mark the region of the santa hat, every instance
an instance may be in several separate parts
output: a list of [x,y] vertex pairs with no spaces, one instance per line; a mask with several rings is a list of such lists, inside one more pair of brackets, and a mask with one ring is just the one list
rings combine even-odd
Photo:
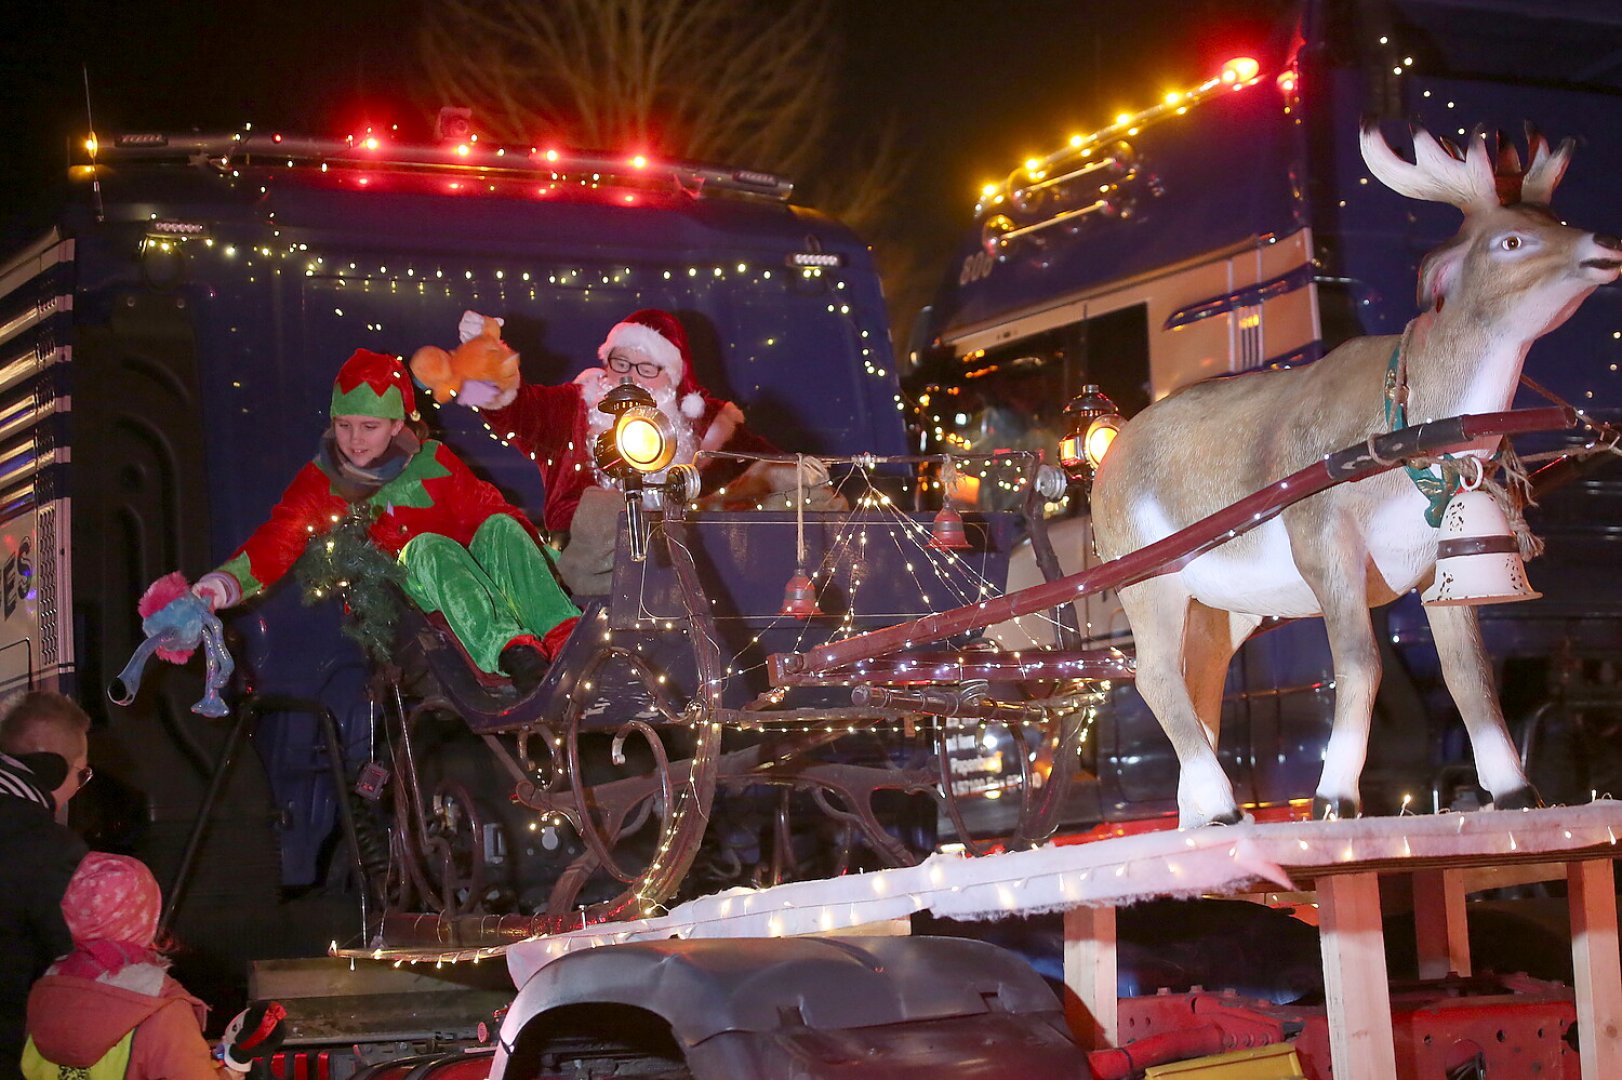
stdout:
[[706,396],[693,375],[687,337],[681,324],[674,315],[659,309],[641,309],[627,316],[611,329],[598,351],[599,360],[606,362],[611,351],[617,347],[639,349],[668,374],[677,391],[678,405],[683,415],[695,420],[704,413]]
[[414,391],[411,380],[397,357],[359,348],[344,364],[334,382],[330,408],[331,417],[358,415],[390,419],[417,418]]

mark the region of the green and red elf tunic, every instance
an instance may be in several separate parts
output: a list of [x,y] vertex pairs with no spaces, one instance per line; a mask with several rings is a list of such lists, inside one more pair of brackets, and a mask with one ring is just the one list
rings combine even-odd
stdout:
[[[556,581],[531,522],[492,485],[478,478],[450,449],[433,439],[420,443],[404,428],[381,460],[370,471],[349,467],[328,433],[316,458],[301,468],[269,516],[228,561],[198,582],[224,594],[223,608],[251,598],[279,580],[301,556],[312,537],[327,532],[357,505],[371,511],[370,538],[381,550],[400,559],[407,571],[406,590],[424,610],[441,612],[481,670],[497,673],[503,648],[528,639],[550,657],[579,614]],[[331,415],[402,419],[415,412],[414,392],[409,378],[395,357],[359,349],[342,368],[333,388]]]

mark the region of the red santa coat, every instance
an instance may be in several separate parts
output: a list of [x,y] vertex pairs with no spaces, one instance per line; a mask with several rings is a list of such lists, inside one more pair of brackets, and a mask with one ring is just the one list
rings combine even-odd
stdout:
[[[386,553],[396,556],[409,541],[425,533],[438,533],[466,546],[479,526],[496,513],[513,517],[533,536],[535,527],[490,484],[478,478],[451,450],[435,440],[426,440],[399,475],[385,483],[367,500],[378,513],[369,531],[372,541]],[[335,481],[316,460],[305,464],[286,490],[268,518],[218,571],[230,575],[241,589],[241,599],[249,598],[280,579],[303,553],[311,536],[326,532],[348,511],[349,503],[337,492]]]
[[[600,484],[593,465],[585,401],[580,383],[557,385],[522,384],[512,402],[502,408],[483,410],[483,415],[495,434],[530,456],[538,466],[545,486],[543,520],[548,531],[567,532],[583,492]],[[736,404],[705,395],[703,412],[692,423],[699,450],[745,453],[773,453],[777,449],[767,440],[749,431]],[[724,484],[746,466],[745,462],[714,462],[702,468],[706,490]]]

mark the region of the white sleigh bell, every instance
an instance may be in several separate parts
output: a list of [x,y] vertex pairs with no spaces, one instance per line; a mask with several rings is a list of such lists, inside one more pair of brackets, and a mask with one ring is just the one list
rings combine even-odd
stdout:
[[1450,500],[1442,517],[1433,583],[1421,595],[1424,604],[1440,606],[1477,605],[1535,599],[1543,595],[1530,587],[1516,539],[1505,512],[1495,497],[1480,487],[1482,471],[1478,461],[1473,482],[1468,482]]

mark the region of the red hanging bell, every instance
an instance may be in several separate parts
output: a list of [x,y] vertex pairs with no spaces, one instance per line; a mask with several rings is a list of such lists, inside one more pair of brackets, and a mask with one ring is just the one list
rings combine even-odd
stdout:
[[961,514],[948,504],[936,514],[931,527],[931,536],[927,546],[934,549],[951,550],[965,549],[971,546],[966,534]]
[[783,604],[779,614],[800,619],[807,619],[821,614],[817,601],[813,583],[802,567],[789,580],[785,589]]

